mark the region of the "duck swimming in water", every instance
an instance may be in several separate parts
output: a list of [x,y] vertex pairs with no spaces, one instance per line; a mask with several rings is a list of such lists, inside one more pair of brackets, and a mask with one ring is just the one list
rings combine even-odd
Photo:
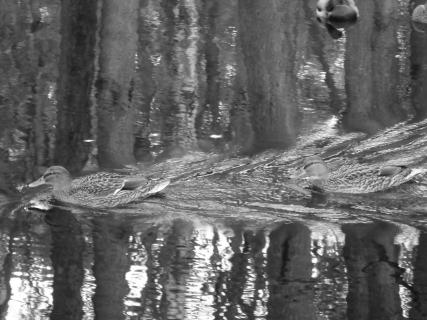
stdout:
[[53,166],[48,168],[42,176],[37,180],[27,186],[31,188],[41,185],[50,185],[52,188],[52,198],[61,202],[73,204],[82,206],[98,208],[110,208],[129,203],[133,201],[145,198],[160,192],[169,185],[170,180],[156,181],[139,176],[134,177],[115,173],[102,172],[82,177],[76,179],[72,179],[70,173],[64,167],[58,166]]
[[356,194],[369,193],[386,190],[414,180],[414,178],[427,173],[427,169],[423,168],[413,169],[402,166],[396,166],[392,165],[384,166],[369,166],[358,164],[351,164],[347,163],[340,166],[333,171],[330,171],[325,162],[319,156],[307,157],[304,163],[304,175],[306,180],[308,180],[311,186],[324,191],[343,193],[352,193]]
[[425,27],[427,23],[427,0],[424,4],[420,4],[415,7],[411,15],[412,25],[415,31],[423,33],[425,33]]
[[427,24],[427,0],[424,4],[420,4],[415,7],[412,13],[411,17],[412,21],[421,23],[426,24]]
[[354,0],[318,0],[317,3],[316,14],[316,18],[319,22],[325,26],[328,32],[333,39],[337,39],[341,38],[343,34],[342,31],[338,30],[340,28],[344,28],[352,25],[356,23],[359,17],[359,13],[358,9],[355,4]]

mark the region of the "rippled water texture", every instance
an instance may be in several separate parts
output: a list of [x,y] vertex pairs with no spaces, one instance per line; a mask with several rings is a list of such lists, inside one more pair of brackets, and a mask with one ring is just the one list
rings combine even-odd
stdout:
[[[414,320],[424,311],[425,269],[424,257],[427,189],[410,185],[388,192],[366,195],[331,195],[305,196],[293,191],[289,177],[300,169],[299,155],[320,142],[324,142],[321,152],[335,154],[334,161],[362,156],[369,161],[391,163],[405,159],[414,165],[424,156],[427,143],[424,138],[427,128],[426,124],[399,126],[372,138],[360,141],[350,134],[329,142],[322,138],[287,152],[267,152],[251,158],[222,159],[195,153],[183,158],[169,160],[148,169],[173,178],[174,182],[163,198],[153,198],[126,208],[102,212],[89,210],[57,208],[46,214],[13,209],[14,205],[4,205],[1,224],[3,301],[4,319],[25,319],[66,318],[101,319],[278,319],[391,319],[398,314]],[[407,141],[404,151],[389,147],[403,140]]]
[[[387,0],[357,0],[361,21],[348,29],[340,40],[333,40],[315,19],[316,0],[140,0],[101,1],[9,0],[0,2],[0,318],[6,320],[55,319],[137,320],[334,319],[364,320],[427,319],[427,176],[388,191],[360,195],[306,191],[307,181],[299,179],[304,157],[318,154],[333,171],[342,164],[393,165],[427,168],[427,28],[421,18],[411,22],[411,13],[421,1]],[[23,207],[38,191],[22,194],[16,190],[36,178],[51,164],[62,164],[76,175],[130,160],[138,160],[129,170],[172,181],[163,194],[118,208],[98,210],[58,204],[48,212]],[[131,30],[132,37],[122,36]]]

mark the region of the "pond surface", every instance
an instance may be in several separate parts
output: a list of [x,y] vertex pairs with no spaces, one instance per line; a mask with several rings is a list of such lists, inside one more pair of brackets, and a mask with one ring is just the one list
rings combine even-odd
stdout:
[[[100,48],[72,47],[61,41],[61,32],[74,39],[63,26],[67,19],[60,9],[68,1],[0,1],[0,69],[0,320],[76,319],[117,320],[183,319],[187,320],[252,319],[347,319],[362,320],[427,319],[427,177],[386,191],[362,195],[308,192],[305,181],[299,179],[304,157],[319,154],[332,169],[351,162],[369,165],[398,165],[427,168],[427,30],[425,22],[411,23],[411,12],[422,1],[358,0],[361,22],[345,31],[345,37],[335,41],[315,21],[316,0],[303,0],[300,7],[290,0],[287,19],[281,19],[280,30],[256,33],[266,25],[251,24],[238,1],[197,0],[141,1],[138,52],[135,56],[135,111],[133,127],[137,171],[173,181],[162,195],[115,209],[99,210],[57,204],[50,212],[24,207],[35,193],[18,193],[21,186],[37,178],[49,164],[62,164],[77,174],[98,170],[102,160],[95,142],[103,134],[97,130],[95,82],[92,78],[83,83],[78,71],[98,62]],[[259,61],[244,50],[251,47],[251,38],[240,48],[239,17],[254,36],[279,42],[282,32],[292,39],[283,49],[286,59]],[[273,108],[270,115],[253,116],[259,109],[247,110],[248,100],[266,95],[283,109],[298,110],[291,120]],[[64,54],[80,48],[88,63],[66,69]],[[258,95],[259,83],[245,79],[265,70],[273,76],[263,95]],[[82,126],[76,138],[58,124],[75,122],[79,113]],[[100,15],[102,5],[88,7],[95,16]],[[62,88],[76,84],[72,95]],[[186,152],[169,152],[173,144]],[[243,60],[255,63],[242,71]],[[181,113],[170,107],[176,104],[185,110]],[[253,53],[265,48],[254,43]],[[85,105],[87,109],[64,108]],[[197,116],[191,117],[192,109],[198,109]],[[100,36],[91,33],[96,44]],[[280,94],[283,82],[287,92]],[[259,141],[269,143],[264,149]]]
[[[366,140],[354,135],[343,135],[330,140],[323,136],[288,152],[266,152],[250,158],[229,158],[212,154],[192,153],[183,158],[170,159],[144,169],[149,172],[160,172],[174,181],[162,197],[154,198],[122,208],[100,211],[77,208],[58,207],[46,213],[33,210],[25,211],[19,203],[3,203],[1,219],[3,319],[315,319],[424,319],[426,307],[426,257],[427,184],[409,184],[386,192],[363,195],[317,194],[307,195],[297,192],[292,177],[300,171],[301,163],[300,154],[322,142],[322,153],[333,157],[329,165],[348,159],[363,157],[368,162],[392,163],[397,160],[408,162],[415,166],[425,157],[427,122],[414,125],[401,125]],[[405,148],[391,147],[405,142]]]

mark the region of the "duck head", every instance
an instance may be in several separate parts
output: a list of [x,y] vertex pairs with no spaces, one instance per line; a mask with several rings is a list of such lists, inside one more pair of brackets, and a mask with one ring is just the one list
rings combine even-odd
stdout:
[[354,0],[318,0],[317,4],[316,15],[317,20],[326,27],[329,33],[334,39],[338,39],[342,36],[342,32],[336,29],[339,28],[345,28],[354,24],[357,22],[359,15],[358,9],[355,4]]
[[427,0],[426,3],[417,5],[414,9],[411,16],[412,23],[413,29],[417,32],[421,33],[425,33],[425,27],[427,23]]
[[53,166],[48,168],[42,176],[37,180],[33,182],[28,185],[30,188],[42,185],[51,185],[54,190],[65,190],[70,188],[72,179],[69,172],[64,167],[58,166]]
[[306,158],[303,165],[304,175],[307,180],[312,184],[316,186],[320,187],[323,183],[327,179],[329,174],[329,170],[324,161],[320,157],[316,156],[312,156]]

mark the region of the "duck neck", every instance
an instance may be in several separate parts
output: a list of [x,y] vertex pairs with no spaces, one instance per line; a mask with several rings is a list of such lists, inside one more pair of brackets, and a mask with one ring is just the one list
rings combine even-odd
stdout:
[[311,180],[312,185],[318,187],[318,188],[322,188],[322,187],[325,183],[326,179],[324,178],[318,177],[316,177]]
[[68,193],[71,189],[71,179],[67,179],[62,181],[61,182],[54,185],[53,188],[54,193]]

